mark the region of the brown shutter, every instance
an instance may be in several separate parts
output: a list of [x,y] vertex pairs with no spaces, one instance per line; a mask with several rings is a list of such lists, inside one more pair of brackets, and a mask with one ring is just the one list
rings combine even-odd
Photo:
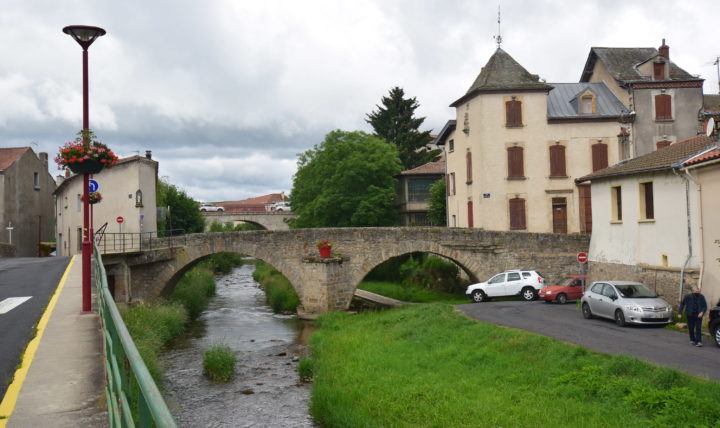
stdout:
[[510,147],[507,149],[508,157],[508,178],[520,178],[524,177],[523,154],[523,147]]
[[607,145],[602,143],[599,143],[592,145],[592,162],[593,172],[598,170],[603,169],[608,167],[608,152]]
[[452,195],[455,195],[456,193],[455,174],[454,171],[452,174],[451,172],[451,189]]
[[664,74],[665,63],[655,63],[653,64],[654,74],[654,80],[664,80],[665,77]]
[[645,219],[654,219],[654,207],[653,186],[653,182],[644,183],[645,189]]
[[521,198],[514,198],[509,200],[510,224],[510,230],[526,230],[525,217],[525,200]]
[[565,147],[560,145],[556,145],[554,146],[550,146],[550,177],[565,177],[566,175]]
[[578,185],[580,208],[580,217],[581,233],[588,234],[592,234],[592,214],[591,191],[590,184]]
[[467,152],[466,154],[466,158],[467,178],[467,184],[472,183],[472,161],[471,152]]
[[473,214],[473,208],[472,201],[468,201],[467,204],[468,223],[468,227],[470,228],[474,227]]
[[450,196],[451,195],[450,186],[450,174],[446,174],[445,181],[446,179],[446,196]]
[[516,100],[506,101],[506,126],[511,127],[518,126],[522,126],[522,115],[521,102]]
[[658,141],[656,144],[658,150],[669,146],[671,145],[671,142],[667,140],[660,140],[662,141]]
[[671,110],[671,96],[667,94],[660,94],[655,96],[656,119],[661,120],[668,120],[672,119]]

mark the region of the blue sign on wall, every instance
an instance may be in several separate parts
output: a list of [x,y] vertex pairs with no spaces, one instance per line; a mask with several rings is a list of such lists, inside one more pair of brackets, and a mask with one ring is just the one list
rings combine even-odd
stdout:
[[92,179],[90,179],[89,182],[89,192],[97,192],[99,189],[99,184],[96,180]]

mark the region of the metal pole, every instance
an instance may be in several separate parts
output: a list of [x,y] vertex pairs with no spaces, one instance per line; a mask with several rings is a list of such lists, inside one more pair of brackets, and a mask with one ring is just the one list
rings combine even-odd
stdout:
[[[91,265],[92,245],[90,240],[89,209],[89,174],[83,173],[83,230],[82,253],[82,313],[91,313]],[[89,106],[88,73],[88,54],[87,49],[83,49],[83,144],[87,150],[90,144],[89,137]]]

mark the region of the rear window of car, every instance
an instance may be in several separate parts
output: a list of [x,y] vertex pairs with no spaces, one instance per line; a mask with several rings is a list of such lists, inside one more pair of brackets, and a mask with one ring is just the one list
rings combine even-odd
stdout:
[[507,280],[508,281],[517,281],[521,279],[519,273],[508,273]]
[[529,272],[522,272],[522,276],[525,278],[527,278],[531,277],[531,273]]

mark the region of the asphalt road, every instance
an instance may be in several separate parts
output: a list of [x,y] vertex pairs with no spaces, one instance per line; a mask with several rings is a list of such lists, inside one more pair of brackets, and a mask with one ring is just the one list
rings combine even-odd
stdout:
[[688,334],[656,326],[640,326],[618,327],[612,320],[596,319],[586,320],[574,302],[563,305],[545,303],[541,301],[493,301],[484,303],[472,303],[455,306],[469,317],[494,324],[525,330],[580,345],[589,349],[611,354],[623,354],[635,357],[658,365],[670,367],[698,377],[720,381],[720,350],[708,336],[703,339],[704,347],[700,348],[690,345]]
[[[32,330],[39,320],[52,295],[56,289],[69,261],[69,257],[49,257],[45,258],[8,258],[0,259],[0,400],[4,395],[13,375],[20,356],[29,341]],[[8,298],[31,297],[18,305],[7,311],[11,307]]]

